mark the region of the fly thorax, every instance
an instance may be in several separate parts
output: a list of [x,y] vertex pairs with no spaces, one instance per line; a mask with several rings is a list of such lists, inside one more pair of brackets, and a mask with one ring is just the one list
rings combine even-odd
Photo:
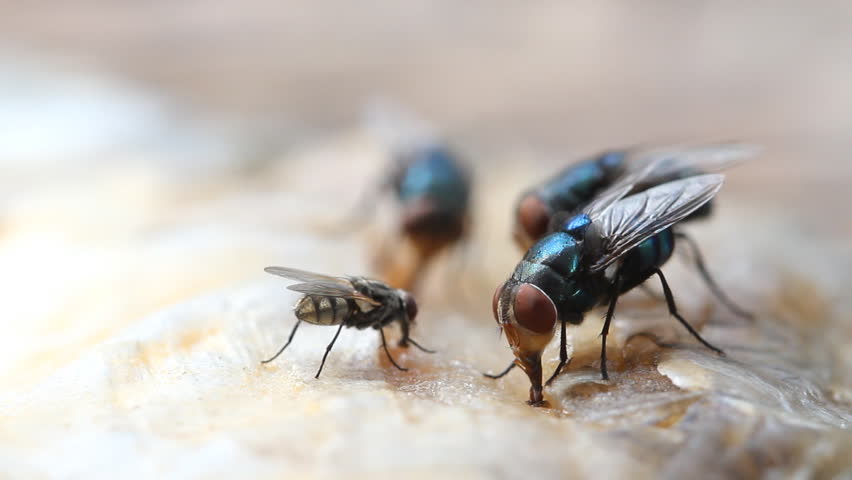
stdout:
[[582,253],[582,246],[577,239],[567,232],[559,231],[545,236],[528,250],[523,259],[527,264],[535,264],[544,265],[564,277],[573,277],[579,270]]

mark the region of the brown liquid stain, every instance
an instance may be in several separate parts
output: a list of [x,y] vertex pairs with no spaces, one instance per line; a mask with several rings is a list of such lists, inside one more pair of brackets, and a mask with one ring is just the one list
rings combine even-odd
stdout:
[[670,429],[677,426],[688,412],[690,406],[691,406],[699,400],[698,396],[667,405],[666,408],[670,410],[667,416],[653,425],[659,428]]

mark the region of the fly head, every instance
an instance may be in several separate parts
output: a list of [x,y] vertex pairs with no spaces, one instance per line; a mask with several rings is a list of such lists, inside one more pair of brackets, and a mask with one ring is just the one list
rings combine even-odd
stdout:
[[549,207],[545,203],[542,198],[534,193],[527,193],[521,199],[518,204],[516,214],[516,222],[513,233],[516,242],[521,248],[525,250],[532,246],[536,241],[547,233],[550,220],[552,213]]
[[495,318],[503,330],[516,358],[516,362],[524,371],[531,381],[530,404],[541,404],[543,400],[542,393],[542,379],[541,354],[553,338],[558,316],[557,308],[551,298],[537,286],[531,283],[517,283],[510,280],[499,287],[495,293],[493,304]]

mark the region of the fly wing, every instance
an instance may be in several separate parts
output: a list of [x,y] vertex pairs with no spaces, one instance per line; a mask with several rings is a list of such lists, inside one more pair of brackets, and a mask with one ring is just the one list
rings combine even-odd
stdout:
[[652,173],[662,159],[650,159],[644,166],[637,168],[633,171],[626,174],[615,183],[602,192],[582,208],[582,211],[592,218],[600,216],[608,209],[631,192],[637,184],[647,181],[648,175]]
[[316,295],[338,297],[364,301],[376,306],[380,305],[381,303],[357,291],[349,280],[345,278],[332,276],[286,267],[277,267],[274,266],[263,269],[268,273],[286,278],[303,282],[286,287],[290,290],[312,295]]
[[705,174],[667,183],[628,197],[621,200],[608,209],[594,216],[590,215],[596,234],[600,236],[602,255],[589,269],[593,272],[602,271],[626,253],[644,241],[681,220],[713,198],[723,184],[724,176],[719,174]]
[[650,165],[654,165],[646,174],[644,182],[650,184],[658,184],[682,177],[686,174],[694,175],[719,172],[737,165],[758,154],[760,150],[758,146],[741,143],[720,143],[692,147],[686,146],[666,148],[634,153],[628,167],[630,171],[641,171]]
[[372,298],[365,295],[357,291],[353,288],[347,288],[338,284],[318,283],[301,283],[286,287],[290,290],[306,294],[323,296],[338,297],[364,301],[372,305],[377,306],[381,305],[381,303]]
[[286,267],[271,266],[264,268],[264,271],[268,273],[293,280],[304,282],[315,282],[334,283],[342,285],[348,285],[351,289],[351,284],[347,279],[340,277],[336,277],[298,269]]

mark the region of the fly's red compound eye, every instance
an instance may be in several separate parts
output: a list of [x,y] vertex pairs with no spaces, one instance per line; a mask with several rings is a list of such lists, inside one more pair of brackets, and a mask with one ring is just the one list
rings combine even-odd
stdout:
[[518,206],[517,215],[517,220],[523,231],[531,240],[536,241],[547,233],[547,230],[550,219],[549,210],[542,200],[534,194],[527,194],[521,200]]
[[557,310],[552,300],[541,290],[537,287],[531,284],[526,283],[519,286],[515,294],[514,303],[514,317],[518,325],[536,333],[544,334],[552,331],[557,319]]

